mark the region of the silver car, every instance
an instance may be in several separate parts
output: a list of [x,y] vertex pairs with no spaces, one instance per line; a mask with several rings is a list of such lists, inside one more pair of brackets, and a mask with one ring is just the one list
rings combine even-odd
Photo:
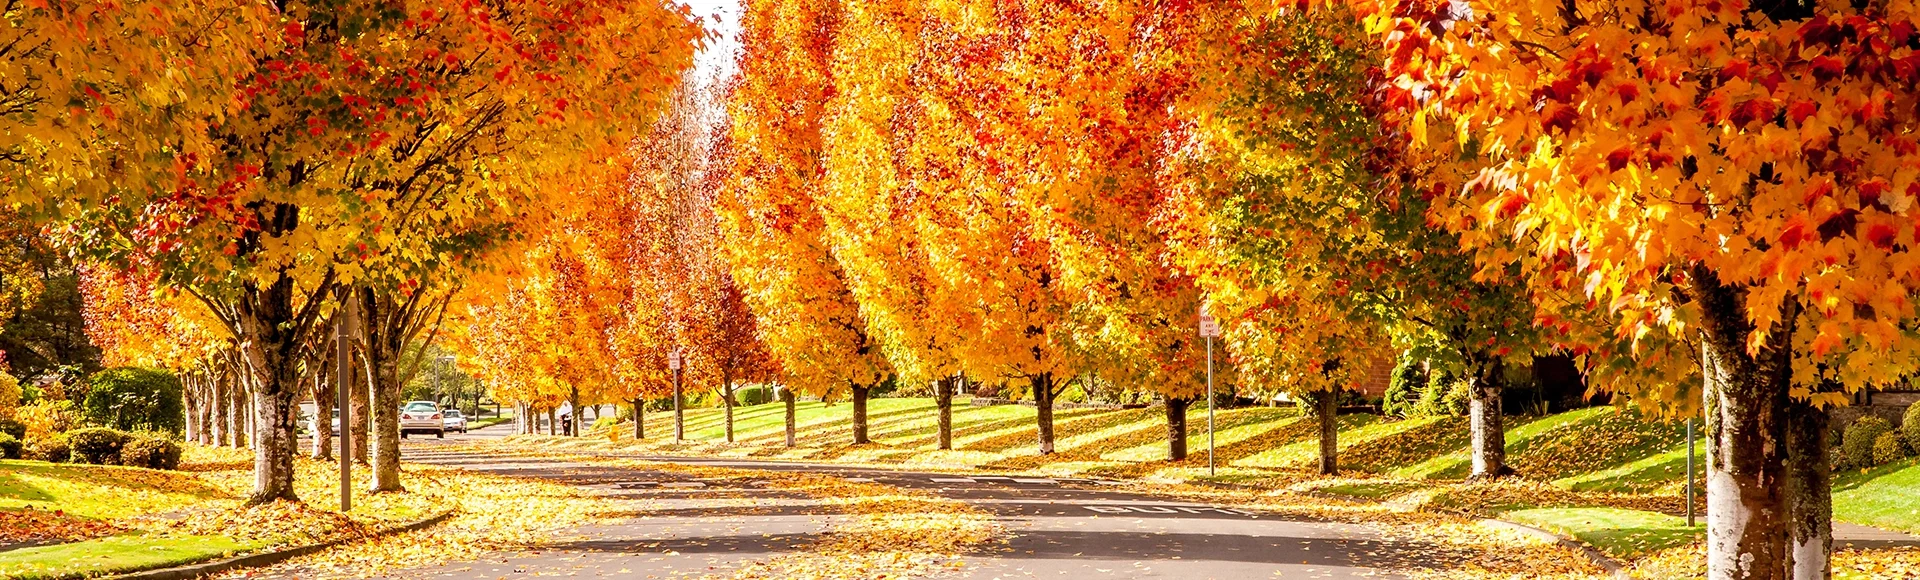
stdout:
[[415,401],[407,403],[401,410],[400,419],[400,435],[404,438],[413,433],[425,434],[430,433],[440,438],[444,438],[445,431],[444,416],[437,403],[430,401]]
[[443,427],[445,431],[457,431],[464,434],[468,431],[467,420],[459,409],[447,409],[443,411]]

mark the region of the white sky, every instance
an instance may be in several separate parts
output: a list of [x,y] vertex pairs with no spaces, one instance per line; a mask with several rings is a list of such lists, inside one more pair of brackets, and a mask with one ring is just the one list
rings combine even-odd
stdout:
[[[696,67],[707,82],[731,72],[733,65],[733,54],[738,46],[740,8],[738,0],[680,0],[691,8],[694,14],[703,17],[702,24],[718,34],[696,58]],[[714,16],[720,18],[716,23]]]

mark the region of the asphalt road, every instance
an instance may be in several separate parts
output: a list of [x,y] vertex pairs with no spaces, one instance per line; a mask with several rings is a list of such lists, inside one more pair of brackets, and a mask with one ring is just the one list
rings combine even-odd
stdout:
[[[784,462],[641,457],[650,460],[764,470],[813,472],[926,490],[969,503],[996,516],[1010,533],[1008,541],[962,557],[947,578],[1222,578],[1393,578],[1386,568],[1417,566],[1432,547],[1386,538],[1361,525],[1302,521],[1136,493],[1105,482],[1046,478],[961,476]],[[393,578],[519,578],[539,576],[646,578],[697,577],[727,571],[749,561],[767,559],[815,540],[843,516],[813,499],[749,484],[731,489],[664,472],[537,458],[476,454],[448,444],[504,436],[510,424],[441,439],[410,439],[403,450],[405,460],[515,476],[540,478],[591,488],[614,499],[622,510],[602,522],[565,533],[558,544],[537,552],[496,554],[488,559],[393,573]]]

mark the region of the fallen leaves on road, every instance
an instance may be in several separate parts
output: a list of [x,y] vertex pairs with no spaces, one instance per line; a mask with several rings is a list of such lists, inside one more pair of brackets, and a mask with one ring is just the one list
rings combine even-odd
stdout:
[[795,553],[782,555],[766,561],[749,563],[726,577],[738,580],[774,578],[789,579],[834,578],[908,578],[925,576],[1000,535],[1001,529],[990,515],[963,502],[925,492],[876,483],[854,482],[831,476],[704,467],[644,462],[623,462],[635,467],[701,478],[751,478],[767,482],[770,488],[802,493],[820,500],[824,507],[856,517],[851,523],[834,528],[828,535]]
[[[491,551],[533,549],[553,532],[589,521],[592,513],[609,511],[605,501],[577,488],[536,480],[505,477],[451,469],[407,464],[403,480],[409,488],[408,494],[381,494],[386,497],[415,497],[436,508],[457,508],[458,514],[446,522],[423,530],[360,541],[276,565],[266,570],[289,572],[303,578],[364,578],[404,567],[429,566],[446,562],[476,559]],[[227,576],[236,578],[261,572],[256,570]]]

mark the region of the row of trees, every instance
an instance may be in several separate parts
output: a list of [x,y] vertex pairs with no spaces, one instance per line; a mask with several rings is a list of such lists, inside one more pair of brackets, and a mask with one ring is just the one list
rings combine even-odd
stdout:
[[1194,313],[1203,301],[1229,325],[1225,345],[1238,383],[1327,401],[1384,347],[1425,345],[1470,380],[1474,477],[1506,474],[1500,394],[1507,358],[1554,351],[1579,357],[1595,385],[1655,412],[1707,415],[1710,578],[1825,578],[1830,547],[1826,408],[1916,371],[1913,291],[1920,281],[1911,216],[1920,148],[1914,146],[1920,15],[1908,1],[1825,4],[1354,0],[1325,3],[747,1],[736,80],[727,85],[713,133],[683,138],[705,160],[679,186],[706,192],[723,242],[718,248],[783,382],[803,392],[855,401],[854,440],[863,443],[862,398],[884,379],[1021,381],[1039,406],[1039,450],[1051,451],[1050,401],[1070,382],[1092,375],[1160,392],[1174,416],[1202,385]]
[[[179,350],[153,362],[204,371],[214,399],[245,392],[245,414],[254,425],[255,502],[293,499],[294,403],[315,387],[328,356],[328,329],[357,309],[354,338],[371,410],[396,408],[404,362],[456,293],[517,269],[523,244],[572,209],[560,184],[603,166],[649,125],[705,35],[682,7],[656,3],[521,2],[489,5],[431,0],[394,3],[213,0],[108,2],[79,0],[8,4],[0,33],[8,49],[0,77],[0,194],[15,213],[45,229],[61,247],[99,266],[98,294],[115,285],[125,300],[89,303],[89,331],[135,350]],[[374,425],[376,488],[397,490],[397,444],[390,425]],[[201,334],[175,332],[184,323]]]

